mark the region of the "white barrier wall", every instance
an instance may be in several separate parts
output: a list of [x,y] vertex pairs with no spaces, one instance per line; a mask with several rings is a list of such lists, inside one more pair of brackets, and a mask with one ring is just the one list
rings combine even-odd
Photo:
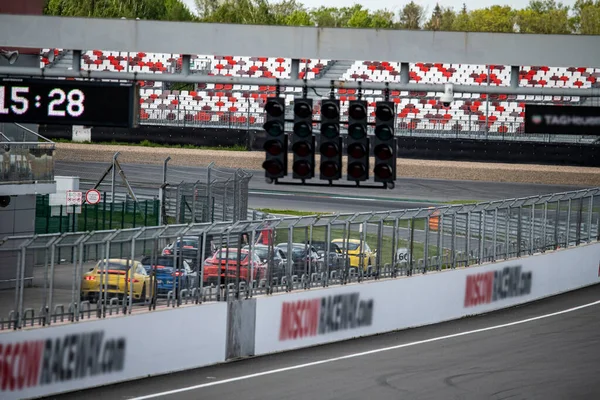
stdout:
[[70,324],[59,326],[0,334],[0,398],[4,400],[28,398],[59,393],[199,367],[225,361],[226,345],[227,303],[218,303],[91,321]]
[[528,302],[600,282],[600,244],[593,244],[499,263],[383,281],[358,284],[257,298],[256,313],[255,355],[265,354],[435,323],[487,312]]

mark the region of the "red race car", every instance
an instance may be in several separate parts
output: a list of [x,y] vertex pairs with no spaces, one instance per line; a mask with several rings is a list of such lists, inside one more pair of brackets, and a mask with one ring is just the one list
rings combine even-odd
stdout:
[[[222,248],[211,257],[205,260],[203,278],[204,285],[216,284],[214,285],[224,284],[227,282],[235,282],[238,265],[238,249],[226,248]],[[266,277],[267,268],[266,264],[262,263],[259,256],[255,253],[252,254],[252,263],[249,262],[249,250],[243,249],[239,255],[240,263],[240,281],[244,281],[247,283],[251,280],[259,280]],[[250,270],[253,270],[252,279],[249,279],[251,273]]]

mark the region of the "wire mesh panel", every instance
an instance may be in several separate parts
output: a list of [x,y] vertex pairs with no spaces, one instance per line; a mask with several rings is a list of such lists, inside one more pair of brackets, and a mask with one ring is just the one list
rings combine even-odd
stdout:
[[165,189],[164,212],[163,221],[170,223],[191,223],[246,220],[248,216],[248,184],[252,175],[242,169],[232,170],[225,170],[209,166],[205,174],[196,183],[184,182],[174,185],[170,185]]

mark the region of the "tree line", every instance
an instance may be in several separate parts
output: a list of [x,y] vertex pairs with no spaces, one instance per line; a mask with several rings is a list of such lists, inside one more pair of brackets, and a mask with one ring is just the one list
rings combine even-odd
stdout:
[[468,10],[465,4],[459,11],[436,4],[431,13],[413,1],[408,2],[396,13],[386,9],[371,11],[358,4],[341,8],[330,7],[308,8],[296,0],[269,1],[265,0],[195,0],[196,8],[193,13],[179,0],[47,0],[44,14],[51,15],[116,18],[135,18],[157,20],[209,22],[218,23],[359,28],[481,32],[600,35],[600,0],[577,0],[572,8],[554,0],[531,0],[525,8],[515,9],[509,6],[497,6]]

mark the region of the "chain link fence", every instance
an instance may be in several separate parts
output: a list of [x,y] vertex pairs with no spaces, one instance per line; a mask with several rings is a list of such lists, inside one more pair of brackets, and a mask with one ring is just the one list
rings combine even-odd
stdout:
[[40,326],[173,307],[204,302],[229,300],[381,279],[389,279],[512,259],[600,241],[600,187],[583,190],[483,203],[377,212],[296,217],[254,216],[265,219],[176,224],[163,226],[71,233],[62,233],[4,238],[0,243],[0,288],[0,329],[18,329],[27,326]]
[[248,215],[248,190],[251,174],[241,169],[230,171],[217,168],[210,164],[202,178],[193,183],[187,182],[167,186],[164,190],[163,222],[180,224],[185,223],[192,223],[246,220]]

